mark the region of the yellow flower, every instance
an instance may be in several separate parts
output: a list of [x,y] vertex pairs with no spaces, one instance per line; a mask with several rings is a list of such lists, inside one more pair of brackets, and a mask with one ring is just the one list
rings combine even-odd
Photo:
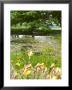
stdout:
[[60,79],[61,77],[61,69],[58,67],[53,67],[50,73],[51,77],[51,78],[55,79],[53,78]]
[[57,78],[61,78],[61,69],[57,67],[55,70],[55,75],[56,73]]
[[31,70],[25,69],[23,73],[25,75],[23,76],[28,76],[31,72]]
[[54,76],[50,79],[55,80],[58,78],[55,76]]
[[51,76],[48,74],[46,77],[46,79],[51,79]]
[[33,54],[32,50],[28,51],[29,60],[30,58]]
[[29,64],[25,66],[25,69],[28,69],[32,67],[32,66],[33,65]]
[[45,67],[45,73],[47,71],[47,67]]
[[28,76],[31,72],[32,65],[30,64],[28,64],[24,66],[23,73],[24,76]]
[[44,70],[45,67],[43,62],[41,65],[39,62],[35,67],[37,71],[41,71]]
[[50,68],[54,68],[55,66],[54,62],[53,64],[51,64]]
[[55,69],[56,73],[61,73],[61,69],[58,67]]
[[41,64],[39,63],[35,66],[38,67],[44,66],[44,63]]
[[40,66],[39,68],[38,66],[36,69],[37,72],[40,72],[41,70]]
[[28,53],[28,56],[32,56],[33,54],[32,50],[31,49]]

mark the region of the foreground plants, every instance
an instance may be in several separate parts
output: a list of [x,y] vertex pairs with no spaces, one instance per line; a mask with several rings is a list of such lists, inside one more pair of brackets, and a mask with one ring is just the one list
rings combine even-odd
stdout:
[[52,79],[50,80],[56,80],[61,79],[61,68],[57,67],[56,66],[54,63],[49,66],[51,67],[47,68],[44,63],[39,63],[34,66],[32,66],[32,64],[23,65],[25,66],[23,68],[18,71],[20,72],[15,72],[15,74],[13,78],[14,79],[50,79],[48,80]]
[[13,79],[44,79],[53,80],[53,79],[57,80],[61,79],[61,35],[56,36],[56,35],[52,37],[51,36],[48,40],[41,42],[39,42],[39,39],[37,43],[33,43],[37,41],[35,40],[34,39],[32,44],[30,41],[30,39],[27,40],[29,41],[25,40],[29,43],[19,43],[21,42],[17,43],[13,42],[11,46],[11,58],[10,65],[11,63],[10,75],[11,73],[10,78]]

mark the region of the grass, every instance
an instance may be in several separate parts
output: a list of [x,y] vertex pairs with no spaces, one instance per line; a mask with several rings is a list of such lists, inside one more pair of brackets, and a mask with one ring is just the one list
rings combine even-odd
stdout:
[[[35,45],[37,44],[36,43],[31,45],[36,46],[42,46],[40,53],[38,53],[34,52],[34,48],[31,49],[32,53],[33,53],[30,57],[30,59],[28,54],[29,50],[28,49],[17,51],[15,51],[11,52],[11,64],[13,68],[13,72],[12,74],[12,70],[11,73],[12,75],[13,73],[13,77],[10,78],[13,79],[46,79],[46,78],[49,73],[50,76],[49,70],[52,64],[56,65],[55,66],[56,69],[56,67],[61,68],[61,56],[60,52],[61,48],[61,36],[59,35],[55,36],[52,38],[54,41],[55,39],[58,45],[56,49],[53,48],[55,47],[45,43]],[[34,70],[37,70],[36,67],[36,65],[38,65],[39,63],[39,65],[44,64],[44,70],[43,70],[38,71],[40,72],[36,71],[36,73],[35,75]],[[27,72],[25,71],[24,72],[21,70],[25,70],[26,66],[27,65],[29,65],[30,63],[32,67],[30,69],[29,68]],[[45,72],[46,67],[47,69]],[[28,74],[30,75],[27,75]]]

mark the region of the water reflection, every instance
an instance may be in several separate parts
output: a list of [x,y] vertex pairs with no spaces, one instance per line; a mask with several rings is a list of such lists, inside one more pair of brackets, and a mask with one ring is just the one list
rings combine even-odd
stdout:
[[32,37],[32,35],[11,35],[11,41],[14,40],[18,39],[16,40],[21,39],[31,39],[38,40],[40,42],[46,42],[50,43],[50,41],[53,36],[36,36]]
[[[12,35],[11,38],[11,52],[16,50],[17,51],[19,52],[19,50],[23,50],[27,48],[28,49],[33,49],[33,51],[36,51],[38,52],[42,50],[43,46],[44,48],[49,46],[53,47],[55,51],[56,51],[58,47],[58,43],[57,42],[54,38],[55,36],[51,35],[53,36],[34,36],[34,37],[33,39],[32,35],[19,35],[15,36],[17,35]],[[57,38],[58,37],[56,37],[56,38]],[[37,51],[37,50],[38,50],[39,51]]]
[[19,38],[21,38],[25,35],[19,35]]
[[[11,39],[20,38],[33,38],[31,35],[11,35]],[[49,38],[53,36],[34,36],[34,40],[35,39],[39,39],[44,40]]]

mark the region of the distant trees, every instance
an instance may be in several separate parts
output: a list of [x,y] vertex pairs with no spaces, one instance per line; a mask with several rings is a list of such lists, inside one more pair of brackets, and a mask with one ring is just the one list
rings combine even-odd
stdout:
[[[49,30],[49,24],[53,24],[51,23],[54,22],[58,25],[60,24],[61,26],[61,11],[11,11],[10,15],[11,17],[11,30],[14,31],[18,32],[19,31],[24,31],[22,30],[27,31],[33,31],[31,32],[38,31],[36,32],[41,31],[45,31]],[[19,30],[16,30],[17,28]],[[16,29],[14,29],[15,27]]]

